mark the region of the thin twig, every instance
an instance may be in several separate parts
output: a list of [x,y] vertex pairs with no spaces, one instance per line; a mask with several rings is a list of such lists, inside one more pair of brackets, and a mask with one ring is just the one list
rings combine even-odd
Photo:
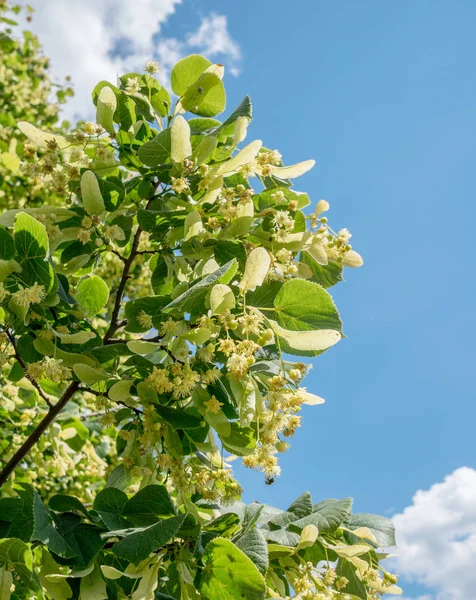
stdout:
[[[122,401],[118,400],[114,400],[107,395],[109,394],[105,393],[96,391],[89,388],[84,388],[80,387],[78,391],[84,391],[90,393],[99,397],[103,397],[113,402],[129,409],[136,413],[138,415],[142,417],[143,413],[140,409],[131,406]],[[87,416],[93,416],[92,414]]]

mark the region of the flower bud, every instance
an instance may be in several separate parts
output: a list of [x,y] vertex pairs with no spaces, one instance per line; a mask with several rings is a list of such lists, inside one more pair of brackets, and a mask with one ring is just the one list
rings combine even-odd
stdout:
[[323,213],[329,210],[330,206],[328,202],[325,200],[321,200],[316,204],[315,215],[316,217],[320,216]]

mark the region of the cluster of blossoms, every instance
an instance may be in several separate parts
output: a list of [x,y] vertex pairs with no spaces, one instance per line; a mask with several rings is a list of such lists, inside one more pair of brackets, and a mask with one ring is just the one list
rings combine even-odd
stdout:
[[346,228],[342,229],[337,233],[332,230],[328,224],[327,218],[320,215],[329,210],[330,206],[328,202],[324,200],[320,200],[317,204],[314,214],[307,217],[311,227],[314,231],[307,245],[306,250],[315,261],[322,265],[326,265],[330,262],[336,262],[345,266],[354,267],[360,267],[363,263],[361,256],[353,250],[349,242],[352,236]]
[[293,587],[298,595],[297,597],[303,600],[331,600],[334,598],[345,598],[345,591],[349,581],[346,577],[337,575],[336,571],[330,567],[324,569],[318,569],[310,562],[299,565],[293,579]]
[[0,303],[4,301],[7,297],[11,296],[11,300],[17,305],[24,308],[29,308],[31,304],[39,304],[45,299],[46,295],[45,287],[35,282],[34,286],[25,287],[18,283],[18,290],[11,292],[7,289],[3,283],[0,283]]
[[27,367],[27,372],[28,376],[35,380],[43,379],[47,379],[56,383],[68,380],[72,377],[72,372],[70,368],[64,366],[61,359],[57,359],[45,356],[41,361],[30,363]]

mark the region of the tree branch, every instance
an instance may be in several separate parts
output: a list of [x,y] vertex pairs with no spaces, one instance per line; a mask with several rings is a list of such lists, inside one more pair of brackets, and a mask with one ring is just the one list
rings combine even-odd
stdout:
[[13,456],[4,468],[0,473],[0,488],[4,485],[10,476],[16,468],[26,456],[32,448],[39,440],[41,436],[45,431],[53,422],[72,397],[79,387],[79,382],[74,381],[68,387],[61,398],[55,405],[51,407],[49,411],[31,434]]
[[137,254],[141,234],[143,230],[139,226],[134,236],[133,242],[130,254],[124,263],[124,268],[116,294],[110,325],[103,338],[103,342],[105,345],[114,334],[119,327],[117,320],[119,313],[126,284],[129,277],[129,271],[133,261]]
[[8,329],[5,329],[7,335],[13,348],[16,359],[23,369],[26,377],[32,384],[38,392],[40,396],[46,403],[50,409],[54,406],[53,405],[50,400],[43,391],[40,386],[33,377],[29,376],[27,370],[27,366],[22,359],[17,350],[15,339]]

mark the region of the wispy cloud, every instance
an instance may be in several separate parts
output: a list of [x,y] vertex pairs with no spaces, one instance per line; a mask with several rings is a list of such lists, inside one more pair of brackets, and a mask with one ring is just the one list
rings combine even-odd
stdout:
[[407,579],[424,585],[433,593],[408,600],[465,600],[476,597],[476,508],[476,470],[468,467],[461,467],[449,475],[441,482],[433,484],[430,489],[417,491],[413,498],[412,504],[401,513],[393,517],[397,533],[398,556],[392,568]]
[[182,0],[82,0],[78,2],[71,0],[28,0],[35,10],[32,22],[25,25],[39,36],[46,55],[50,57],[54,77],[61,82],[67,75],[72,77],[75,90],[75,98],[71,100],[65,110],[65,115],[70,118],[85,117],[92,111],[91,92],[97,82],[104,79],[114,83],[119,75],[129,71],[142,71],[145,61],[152,58],[160,60],[162,69],[161,77],[165,80],[172,65],[180,58],[192,52],[200,52],[215,60],[220,58],[234,74],[238,73],[241,54],[239,45],[230,37],[226,16],[213,13],[202,18],[196,29],[180,37],[162,36],[163,26],[174,13],[181,9]]

